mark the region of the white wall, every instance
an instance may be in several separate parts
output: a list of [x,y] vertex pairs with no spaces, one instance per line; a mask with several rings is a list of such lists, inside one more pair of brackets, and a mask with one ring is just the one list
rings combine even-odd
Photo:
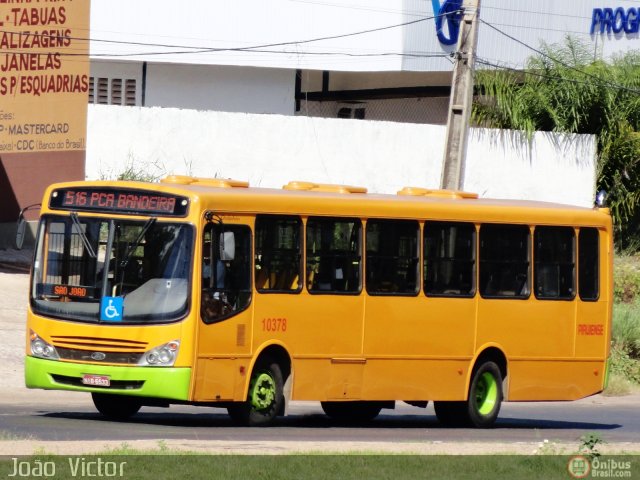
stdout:
[[[180,174],[248,180],[253,186],[280,187],[292,179],[329,183],[339,183],[367,186],[370,192],[394,193],[404,186],[439,187],[445,127],[433,125],[286,116],[194,111],[165,108],[144,108],[89,105],[86,178],[115,177],[130,165],[155,175]],[[482,197],[532,199],[588,206],[592,204],[595,179],[595,141],[593,136],[577,135],[562,136],[538,133],[530,144],[518,133],[498,130],[475,129],[470,137],[464,190],[478,192]]]
[[214,110],[232,112],[268,113],[288,115],[293,115],[295,107],[295,70],[243,67],[208,65],[148,64],[145,106],[177,107],[200,110]]

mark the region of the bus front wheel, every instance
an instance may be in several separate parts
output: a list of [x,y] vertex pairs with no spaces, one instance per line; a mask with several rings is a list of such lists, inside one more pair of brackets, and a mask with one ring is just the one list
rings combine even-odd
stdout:
[[253,370],[250,382],[247,400],[228,407],[228,412],[233,421],[237,424],[245,426],[264,426],[270,424],[283,411],[284,403],[283,387],[284,383],[281,368],[278,363],[270,359],[266,358],[257,362]]
[[103,415],[108,418],[116,420],[125,420],[137,413],[142,406],[139,400],[138,400],[133,397],[93,392],[92,395],[92,399],[97,410]]

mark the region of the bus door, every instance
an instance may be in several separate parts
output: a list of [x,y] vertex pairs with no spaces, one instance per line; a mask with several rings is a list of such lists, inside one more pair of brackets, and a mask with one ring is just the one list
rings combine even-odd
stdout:
[[251,356],[251,327],[252,313],[250,307],[252,299],[251,270],[252,235],[250,225],[238,223],[239,217],[233,217],[233,224],[226,217],[218,217],[216,221],[204,221],[201,232],[202,252],[195,273],[200,295],[196,365],[195,401],[219,401],[242,400],[247,369]]

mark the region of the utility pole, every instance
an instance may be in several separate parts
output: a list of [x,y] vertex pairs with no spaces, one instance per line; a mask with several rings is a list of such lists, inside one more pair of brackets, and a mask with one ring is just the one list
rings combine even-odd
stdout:
[[441,181],[441,188],[451,190],[463,190],[464,172],[467,142],[472,104],[474,84],[474,68],[477,42],[480,5],[480,0],[463,0],[463,17],[460,25],[458,41],[452,80],[445,147]]

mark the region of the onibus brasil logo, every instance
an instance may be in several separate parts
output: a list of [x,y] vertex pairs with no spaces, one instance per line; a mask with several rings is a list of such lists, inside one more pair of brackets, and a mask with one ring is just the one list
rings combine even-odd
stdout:
[[597,477],[598,478],[631,478],[631,462],[617,459],[603,459],[598,457],[592,458],[586,456],[578,455],[569,459],[567,469],[572,478],[580,479]]
[[444,0],[441,4],[439,0],[432,0],[433,10],[435,18],[437,36],[440,43],[447,46],[456,44],[458,39],[460,28],[460,24],[462,16],[462,6],[463,0]]

